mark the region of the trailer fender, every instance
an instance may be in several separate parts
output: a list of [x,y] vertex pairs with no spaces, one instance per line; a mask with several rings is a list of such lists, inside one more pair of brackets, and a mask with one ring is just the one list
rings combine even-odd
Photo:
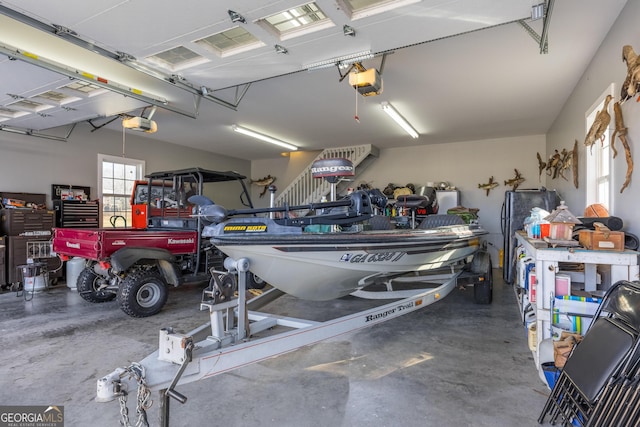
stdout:
[[126,247],[114,252],[111,256],[111,265],[115,271],[119,273],[128,270],[131,266],[135,264],[140,260],[145,259],[159,261],[164,261],[172,263],[176,260],[173,254],[166,250],[157,248],[139,247]]
[[473,258],[471,264],[470,269],[471,273],[483,275],[488,273],[491,268],[491,260],[490,255],[486,249],[482,248],[476,252]]

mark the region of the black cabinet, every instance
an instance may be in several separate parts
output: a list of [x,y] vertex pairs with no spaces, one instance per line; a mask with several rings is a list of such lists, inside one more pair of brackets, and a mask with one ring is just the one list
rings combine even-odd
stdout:
[[56,215],[56,227],[67,228],[95,228],[99,227],[99,205],[97,201],[63,200],[54,200],[53,202]]
[[55,217],[55,212],[50,210],[42,209],[31,209],[18,208],[14,209],[0,209],[0,234],[11,236],[27,235],[51,236],[54,225]]
[[[49,279],[56,279],[62,277],[61,260],[50,252],[50,242],[55,221],[55,211],[46,209],[9,208],[0,210],[0,233],[5,236],[0,237],[0,245],[5,247],[0,253],[0,285],[7,285],[22,282],[22,273],[18,266],[26,264],[28,259],[35,261],[46,262],[49,272]],[[17,193],[19,199],[22,194]]]
[[50,245],[50,237],[26,236],[7,236],[0,239],[0,244],[5,244],[6,260],[6,282],[1,284],[12,284],[22,282],[22,273],[19,266],[28,263],[28,259],[46,263],[50,281],[63,277],[62,261],[58,257],[51,256]]

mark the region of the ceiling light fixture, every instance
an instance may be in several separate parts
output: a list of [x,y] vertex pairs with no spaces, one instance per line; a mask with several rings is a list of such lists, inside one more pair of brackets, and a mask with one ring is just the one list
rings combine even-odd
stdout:
[[246,23],[246,21],[244,17],[238,13],[234,11],[230,10],[227,11],[232,22],[233,23],[239,22],[242,23]]
[[534,4],[532,7],[531,18],[532,21],[541,19],[544,17],[545,7],[545,3],[543,0],[542,2],[538,2],[538,4]]
[[356,53],[321,61],[304,66],[309,71],[313,71],[321,69],[326,68],[332,67],[336,65],[343,66],[347,66],[356,62],[360,62],[363,60],[372,58],[375,56],[369,51],[365,51]]
[[280,45],[277,44],[274,46],[276,53],[281,54],[288,54],[288,50],[284,47]]
[[355,37],[356,33],[356,31],[350,26],[345,24],[343,27],[343,32],[345,36],[350,36]]
[[233,131],[264,141],[269,143],[274,144],[292,151],[297,151],[298,147],[267,135],[262,134],[260,133],[234,124],[231,127]]
[[414,139],[419,137],[418,133],[398,112],[392,105],[387,102],[382,102],[381,105],[383,110],[386,113]]

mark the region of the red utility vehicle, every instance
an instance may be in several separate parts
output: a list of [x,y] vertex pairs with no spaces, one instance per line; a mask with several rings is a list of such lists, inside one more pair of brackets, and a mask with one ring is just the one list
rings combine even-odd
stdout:
[[[158,313],[167,301],[169,285],[177,286],[188,282],[206,282],[211,278],[210,269],[222,270],[225,256],[206,239],[201,239],[201,231],[205,224],[199,216],[192,216],[192,208],[187,199],[194,195],[203,195],[206,183],[226,183],[236,181],[240,186],[240,200],[243,205],[253,208],[245,181],[246,177],[235,172],[219,172],[193,168],[149,174],[145,185],[136,185],[132,199],[134,228],[110,228],[88,229],[54,228],[53,249],[61,258],[80,257],[87,261],[77,280],[77,290],[85,300],[95,303],[110,301],[117,297],[121,310],[133,317],[146,317]],[[262,288],[266,284],[256,276],[250,275],[250,287]],[[223,189],[228,193],[228,183]],[[141,228],[141,223],[146,224],[146,228]]]

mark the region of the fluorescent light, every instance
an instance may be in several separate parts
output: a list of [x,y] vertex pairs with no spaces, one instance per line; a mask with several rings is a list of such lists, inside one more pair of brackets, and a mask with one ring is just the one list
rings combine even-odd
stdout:
[[400,126],[408,133],[410,134],[413,139],[418,138],[419,134],[395,109],[392,105],[387,102],[382,102],[381,105],[383,110]]
[[299,148],[278,139],[262,134],[246,128],[244,128],[234,124],[231,127],[233,131],[267,142],[273,144],[277,145],[292,151],[295,151]]

